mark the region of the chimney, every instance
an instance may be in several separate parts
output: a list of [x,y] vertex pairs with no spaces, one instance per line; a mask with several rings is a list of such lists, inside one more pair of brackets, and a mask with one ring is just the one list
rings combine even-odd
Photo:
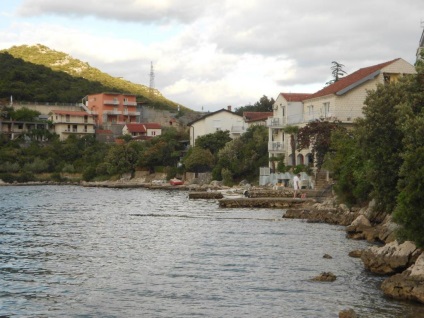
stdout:
[[227,105],[227,109],[228,111],[232,111],[232,107],[230,104],[228,107]]

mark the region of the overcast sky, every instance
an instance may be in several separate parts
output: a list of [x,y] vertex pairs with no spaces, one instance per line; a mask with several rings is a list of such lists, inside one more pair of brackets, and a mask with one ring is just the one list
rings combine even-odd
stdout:
[[342,63],[346,72],[351,73],[360,68],[380,63],[400,57],[413,64],[422,30],[421,23],[424,19],[424,0],[213,0],[209,1],[191,0],[2,0],[0,6],[0,49],[9,48],[14,45],[31,45],[39,43],[83,61],[111,75],[148,86],[150,82],[150,65],[153,61],[155,77],[155,87],[167,98],[195,110],[214,111],[232,104],[233,108],[255,103],[264,95],[276,99],[280,92],[312,93],[322,88],[331,77],[331,61]]

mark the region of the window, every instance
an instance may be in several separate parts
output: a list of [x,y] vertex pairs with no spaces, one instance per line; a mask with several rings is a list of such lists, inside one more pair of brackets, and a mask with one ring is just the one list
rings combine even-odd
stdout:
[[84,123],[87,123],[88,121],[88,116],[84,116]]
[[70,115],[66,115],[66,122],[70,122]]
[[328,117],[330,117],[330,103],[328,102],[324,103],[323,102],[323,106],[324,114],[323,114],[325,118]]

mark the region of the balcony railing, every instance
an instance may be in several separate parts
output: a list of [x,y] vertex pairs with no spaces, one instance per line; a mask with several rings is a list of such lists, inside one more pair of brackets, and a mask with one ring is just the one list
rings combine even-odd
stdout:
[[137,102],[128,101],[124,101],[123,104],[123,105],[128,106],[137,106]]
[[103,111],[103,114],[110,115],[121,115],[122,113],[121,111],[117,110],[107,110]]
[[286,122],[285,118],[273,117],[271,117],[267,119],[267,125],[268,127],[279,128],[284,128],[282,127],[286,126]]
[[231,133],[236,134],[241,134],[245,132],[245,130],[244,126],[232,126],[231,129]]
[[283,153],[284,151],[284,142],[280,141],[279,142],[275,141],[274,141],[268,143],[268,151],[271,152]]
[[106,105],[119,105],[119,101],[117,100],[105,100],[102,102]]
[[140,114],[140,112],[133,112],[126,110],[124,110],[123,113],[124,115],[133,116],[139,116]]

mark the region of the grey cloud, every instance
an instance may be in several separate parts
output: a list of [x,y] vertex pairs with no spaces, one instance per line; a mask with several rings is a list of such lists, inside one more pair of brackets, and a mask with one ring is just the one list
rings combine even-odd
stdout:
[[81,17],[88,16],[93,16],[100,19],[116,20],[124,22],[163,23],[174,21],[185,24],[193,21],[203,14],[205,7],[201,1],[191,0],[187,0],[176,3],[169,1],[169,5],[163,2],[128,0],[110,0],[106,1],[98,0],[87,0],[83,1],[79,0],[69,1],[45,0],[25,0],[20,8],[18,13],[23,16],[57,15],[68,16],[77,16]]

